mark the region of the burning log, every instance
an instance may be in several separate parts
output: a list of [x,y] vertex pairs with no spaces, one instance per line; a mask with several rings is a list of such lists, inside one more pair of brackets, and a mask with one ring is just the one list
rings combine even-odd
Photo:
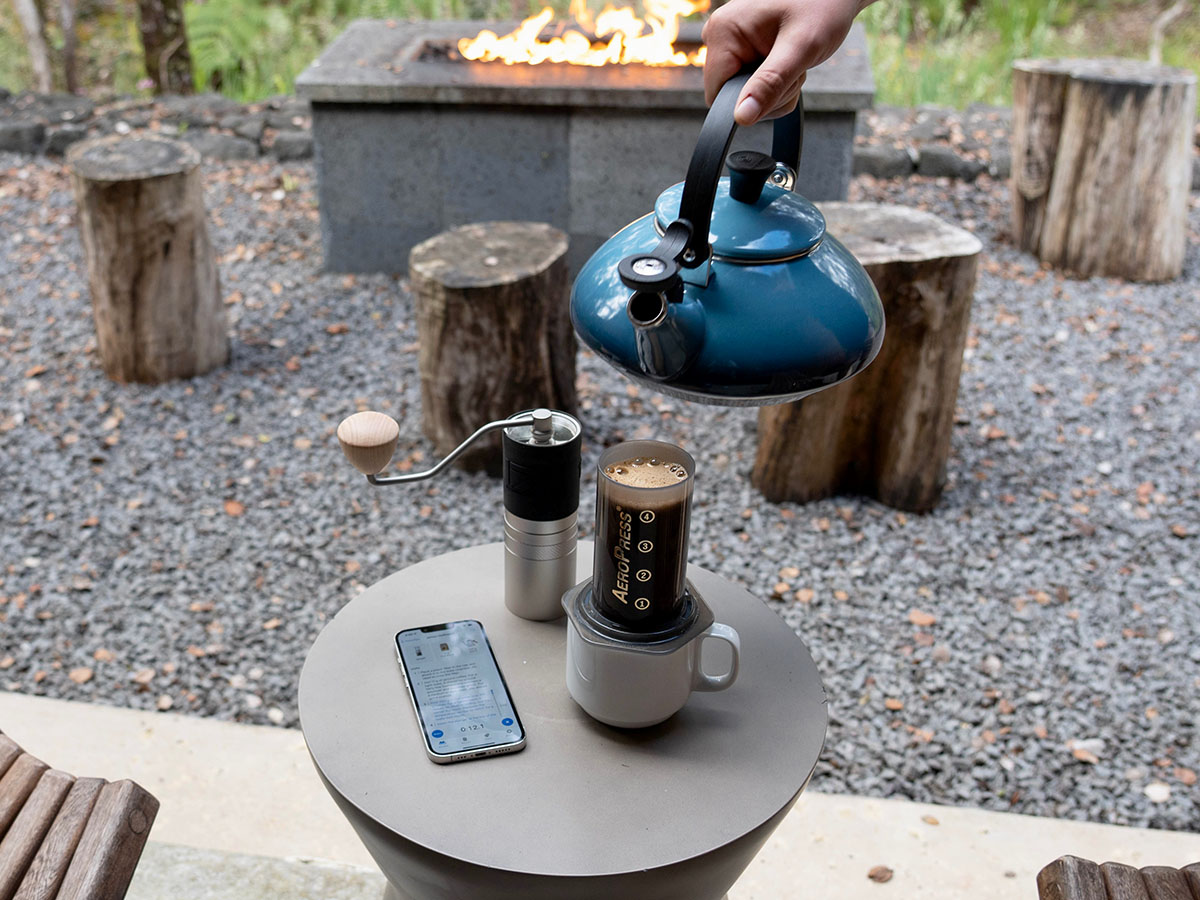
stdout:
[[[410,255],[410,280],[416,300],[422,404],[422,427],[439,457],[446,455],[485,422],[509,417],[516,411],[540,407],[575,413],[575,340],[567,309],[567,236],[560,231],[542,223],[494,222],[467,225],[444,232],[414,247]],[[501,452],[499,434],[479,442],[461,456],[457,464],[469,470],[485,469],[498,475]]]
[[516,29],[502,37],[486,28],[473,38],[462,38],[457,45],[463,59],[484,62],[497,60],[507,64],[539,64],[547,62],[589,66],[638,64],[653,66],[703,66],[706,53],[703,47],[688,51],[674,46],[679,34],[679,18],[708,10],[709,0],[645,0],[646,17],[643,22],[630,6],[615,8],[609,5],[594,19],[583,0],[573,0],[570,11],[575,20],[575,27],[569,27],[559,35],[544,36],[554,19],[554,11],[548,7],[522,21]]

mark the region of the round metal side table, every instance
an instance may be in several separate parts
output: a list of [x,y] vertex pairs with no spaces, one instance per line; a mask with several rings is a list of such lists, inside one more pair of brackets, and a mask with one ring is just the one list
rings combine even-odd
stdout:
[[[565,618],[548,624],[525,621],[507,612],[503,600],[503,545],[497,542],[429,559],[381,580],[349,603],[326,625],[309,652],[299,682],[299,710],[304,737],[322,781],[388,879],[387,900],[587,900],[616,897],[634,900],[719,900],[735,882],[798,797],[815,767],[828,725],[824,691],[812,658],[799,638],[761,600],[705,570],[690,566],[689,575],[718,618],[740,632],[742,654],[740,675],[734,687],[719,693],[695,693],[675,717],[653,728],[625,732],[594,721],[573,702],[565,687]],[[527,732],[527,747],[519,753],[445,765],[429,762],[396,659],[393,635],[402,629],[468,618],[482,621]],[[580,581],[590,572],[591,544],[579,544]]]

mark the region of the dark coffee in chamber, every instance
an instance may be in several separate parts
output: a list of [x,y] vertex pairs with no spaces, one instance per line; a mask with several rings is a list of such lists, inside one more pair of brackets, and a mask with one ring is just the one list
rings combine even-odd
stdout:
[[600,459],[597,495],[597,522],[593,582],[594,602],[604,615],[633,631],[652,632],[669,626],[678,619],[683,608],[694,462],[684,450],[661,442],[639,441],[619,445],[605,452]]
[[653,457],[634,457],[609,464],[604,470],[604,474],[618,483],[633,487],[649,488],[662,487],[677,484],[688,477],[686,469],[681,464],[663,461]]

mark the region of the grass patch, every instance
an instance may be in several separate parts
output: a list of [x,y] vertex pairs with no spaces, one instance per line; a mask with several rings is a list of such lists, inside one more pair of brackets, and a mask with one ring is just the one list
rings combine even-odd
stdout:
[[[965,5],[961,0],[912,0],[907,4],[883,0],[866,9],[862,18],[868,34],[878,102],[906,106],[933,104],[960,108],[974,102],[1011,103],[1011,64],[1020,58],[1121,56],[1148,59],[1150,27],[1159,5],[1109,0],[1070,3],[1063,0],[983,0]],[[1200,7],[1177,20],[1165,36],[1163,48],[1163,63],[1200,72],[1200,59],[1193,48],[1200,46]]]
[[869,7],[862,16],[868,33],[878,102],[909,106],[928,104],[962,107],[973,102],[1004,103],[1011,99],[1011,66],[1016,59],[1044,55],[1056,29],[1068,22],[1074,9],[1059,0],[983,0],[969,5],[955,0],[918,0],[907,5],[884,1]]

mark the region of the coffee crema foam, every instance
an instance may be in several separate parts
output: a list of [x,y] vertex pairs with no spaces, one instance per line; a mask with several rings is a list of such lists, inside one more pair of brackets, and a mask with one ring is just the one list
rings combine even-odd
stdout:
[[619,483],[630,487],[645,488],[664,487],[681,483],[689,476],[685,467],[678,463],[664,461],[651,457],[636,457],[608,464],[604,470],[606,476]]

